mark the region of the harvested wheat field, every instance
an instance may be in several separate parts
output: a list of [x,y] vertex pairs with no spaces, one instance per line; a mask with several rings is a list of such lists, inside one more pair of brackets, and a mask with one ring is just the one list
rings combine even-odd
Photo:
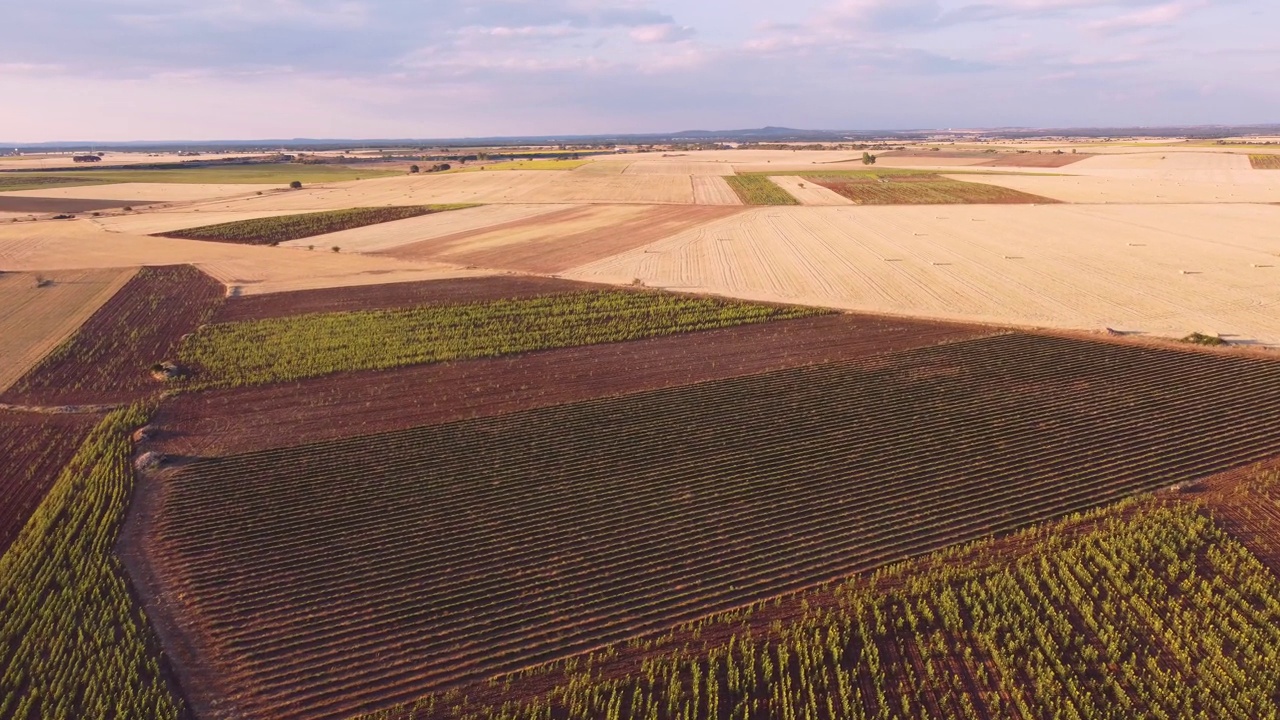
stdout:
[[572,208],[495,227],[454,234],[398,247],[381,254],[405,260],[428,260],[463,265],[546,273],[555,273],[580,264],[630,250],[706,223],[722,219],[741,210],[734,207],[592,205]]
[[634,162],[627,167],[623,174],[634,175],[673,175],[696,176],[723,176],[735,174],[731,164],[724,162],[704,162],[673,160],[643,160]]
[[280,243],[284,247],[305,247],[316,243],[326,247],[337,245],[350,252],[370,253],[388,250],[402,246],[463,233],[482,231],[500,226],[505,226],[571,209],[576,206],[560,204],[540,204],[534,205],[518,204],[514,205],[491,205],[431,214],[414,218],[364,227],[305,239]]
[[[1257,203],[1280,202],[1280,174],[1259,173],[1249,170],[1223,170],[1219,171],[1190,171],[1182,173],[1135,172],[1131,171],[1105,174],[1044,176],[994,175],[947,176],[972,183],[983,183],[1047,197],[1063,202],[1087,204],[1120,204]],[[1073,171],[1084,166],[1087,160],[1067,169]]]
[[854,201],[827,188],[810,178],[784,175],[785,176],[772,176],[768,179],[794,197],[804,206],[825,206],[852,205]]
[[32,197],[86,200],[107,200],[137,203],[174,203],[246,196],[254,196],[256,192],[279,191],[280,185],[224,184],[171,183],[115,183],[83,186],[55,187],[33,190],[5,192],[4,197]]
[[108,231],[139,235],[161,234],[194,227],[264,218],[298,213],[274,211],[226,212],[215,210],[211,211],[201,208],[184,207],[180,209],[160,209],[143,212],[92,218],[91,222]]
[[316,288],[460,277],[482,274],[455,266],[429,262],[406,262],[391,258],[331,252],[331,243],[317,244],[315,249],[258,247],[111,233],[85,219],[63,222],[0,224],[0,266],[16,270],[43,271],[67,268],[106,268],[135,265],[194,264],[228,286],[231,294],[250,294]]
[[0,316],[0,393],[8,388],[52,350],[69,337],[101,306],[131,279],[136,272],[136,268],[92,270],[58,270],[38,273],[0,272],[0,306],[4,311]]
[[1068,166],[1093,156],[1087,154],[1071,153],[1063,153],[1059,154],[1051,152],[1049,153],[1024,153],[1000,154],[987,161],[978,163],[979,166],[996,167],[1031,168],[1059,168]]
[[695,202],[699,205],[741,205],[742,201],[721,176],[691,176]]
[[1178,338],[1195,331],[1222,335],[1232,340],[1280,347],[1280,237],[1272,229],[1280,225],[1280,208],[1265,206],[1088,207],[1051,205],[851,208],[757,208],[620,255],[578,267],[564,274],[580,279],[625,282],[637,277],[650,286],[717,293],[741,298],[810,304],[866,311],[1028,326],[1101,330],[1105,328]]
[[990,184],[964,182],[960,179],[930,174],[891,174],[880,176],[833,176],[829,177],[811,176],[804,178],[807,183],[819,185],[859,205],[893,205],[994,204],[1031,204],[1057,202],[1048,198]]

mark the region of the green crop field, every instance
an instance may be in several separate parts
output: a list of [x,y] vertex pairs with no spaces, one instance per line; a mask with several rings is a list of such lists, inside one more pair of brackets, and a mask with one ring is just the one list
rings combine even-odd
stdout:
[[402,171],[363,169],[356,167],[283,163],[273,163],[166,169],[94,169],[70,171],[51,171],[47,173],[4,173],[0,177],[21,177],[31,182],[37,182],[49,178],[59,178],[73,181],[77,184],[132,183],[258,184],[274,184],[285,185],[296,180],[305,183],[335,182],[403,175]]
[[1251,164],[1254,169],[1280,169],[1280,154],[1252,154],[1250,157]]
[[[984,543],[880,572],[872,582],[852,581],[832,590],[827,604],[804,608],[796,619],[751,631],[772,608],[767,604],[698,623],[682,635],[716,640],[652,655],[628,671],[608,673],[612,661],[636,646],[590,656],[568,665],[490,683],[499,692],[528,678],[551,690],[526,700],[488,705],[453,694],[431,697],[408,708],[367,717],[430,720],[508,720],[630,718],[713,720],[760,717],[829,719],[912,718],[1204,718],[1249,720],[1276,716],[1275,690],[1280,684],[1280,581],[1246,549],[1190,506],[1135,503],[1034,530],[1003,544]],[[1025,546],[1010,556],[1009,544]]]
[[736,175],[723,178],[744,203],[750,205],[798,205],[799,201],[764,175]]
[[182,716],[183,703],[171,693],[161,669],[159,643],[130,591],[123,567],[113,551],[132,492],[129,433],[145,421],[145,413],[135,408],[113,412],[92,432],[9,550],[0,559],[0,672],[0,717],[75,720],[83,718],[151,718],[175,720]]
[[115,181],[107,180],[97,180],[87,177],[48,176],[25,173],[0,173],[0,192],[27,190],[40,190],[64,187],[110,184]]
[[357,208],[261,218],[192,228],[156,234],[163,237],[258,245],[273,245],[278,243],[451,210],[475,207],[467,204],[435,205]]
[[205,326],[188,338],[180,350],[181,361],[198,369],[194,386],[235,386],[284,381],[345,371],[379,369],[429,362],[486,357],[544,349],[620,341],[825,313],[822,309],[792,308],[648,292],[590,291],[524,299],[396,310],[319,314]]

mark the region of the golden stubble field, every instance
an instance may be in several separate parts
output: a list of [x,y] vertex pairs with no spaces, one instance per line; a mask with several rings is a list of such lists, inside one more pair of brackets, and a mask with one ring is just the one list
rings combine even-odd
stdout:
[[0,361],[0,391],[7,389],[49,352],[67,338],[136,273],[137,267],[30,272],[0,272]]
[[617,256],[575,268],[564,274],[578,279],[622,283],[638,279],[652,286],[769,301],[803,303],[856,310],[1027,326],[1121,331],[1178,337],[1194,331],[1223,334],[1235,340],[1280,346],[1280,207],[1255,205],[1093,206],[780,207],[755,209]]

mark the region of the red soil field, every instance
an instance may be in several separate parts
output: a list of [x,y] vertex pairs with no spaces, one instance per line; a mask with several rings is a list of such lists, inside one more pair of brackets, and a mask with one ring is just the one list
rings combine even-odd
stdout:
[[1033,153],[1020,153],[1018,154],[1003,154],[990,161],[978,164],[978,166],[1005,167],[1053,168],[1064,167],[1093,156],[1094,155],[1077,153],[1073,154]]
[[182,456],[218,456],[447,422],[825,362],[851,359],[968,338],[993,332],[980,327],[850,314],[781,321],[620,343],[551,350],[510,357],[427,365],[388,371],[354,373],[310,379],[292,383],[181,394],[166,401],[154,417],[156,451]]
[[130,402],[162,389],[164,385],[150,376],[151,365],[171,359],[179,339],[207,320],[224,298],[224,286],[190,265],[145,267],[85,322],[73,337],[57,349],[0,396],[0,402],[21,405],[81,405]]
[[145,551],[160,585],[145,592],[185,620],[179,638],[210,671],[179,665],[179,678],[217,678],[196,688],[195,707],[215,708],[210,717],[342,718],[634,637],[855,574],[961,542],[1006,532],[1280,455],[1280,363],[1210,354],[1183,353],[1008,333],[863,358],[282,450],[194,461],[142,490],[159,494]]
[[431,305],[449,305],[512,299],[523,299],[558,293],[600,289],[600,285],[546,277],[506,275],[502,276],[420,281],[296,291],[229,298],[215,313],[212,322],[221,323],[267,319],[313,313],[400,309]]
[[689,228],[742,212],[745,208],[728,206],[676,206],[654,206],[637,216],[622,222],[581,232],[510,244],[466,250],[468,240],[500,231],[534,227],[567,221],[591,213],[592,208],[575,208],[505,224],[418,242],[377,253],[408,260],[433,260],[538,273],[554,273],[630,250],[671,236]]
[[0,410],[0,499],[0,556],[8,549],[56,479],[100,417],[87,414],[43,414]]

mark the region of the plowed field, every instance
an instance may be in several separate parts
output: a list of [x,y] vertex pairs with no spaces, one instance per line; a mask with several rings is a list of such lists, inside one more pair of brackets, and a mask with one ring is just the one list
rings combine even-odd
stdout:
[[72,270],[43,273],[0,273],[0,359],[0,393],[33,367],[46,354],[67,338],[134,275],[136,268],[126,269]]
[[927,174],[906,174],[867,178],[809,176],[806,180],[826,188],[858,205],[969,204],[1040,204],[1056,202],[1048,198],[1005,188]]
[[492,227],[435,238],[394,248],[380,254],[404,260],[429,260],[465,265],[543,273],[556,273],[579,264],[607,257],[657,241],[693,227],[727,217],[739,211],[734,207],[634,206],[595,205],[575,208]]
[[[179,394],[162,405],[155,422],[160,431],[154,450],[187,456],[226,455],[404,429],[807,365],[869,356],[957,340],[992,332],[980,327],[858,315],[835,315],[791,320],[621,343],[544,351],[505,358],[439,364],[372,373],[355,373],[258,388],[243,388]],[[467,296],[482,289],[474,280],[466,285]],[[236,301],[223,306],[235,312]]]
[[161,493],[148,559],[187,626],[180,632],[216,681],[189,687],[209,717],[337,718],[407,700],[426,692],[581,651],[992,533],[1002,532],[1280,453],[1280,363],[1023,335],[1006,335],[875,357],[284,450],[195,462],[151,490]]
[[144,268],[81,326],[77,333],[0,396],[1,402],[31,405],[99,404],[131,401],[163,388],[150,374],[152,364],[172,359],[178,340],[208,318],[223,298],[224,286],[189,265]]
[[0,498],[0,555],[4,554],[78,448],[99,420],[97,416],[73,414],[41,414],[0,410]]

